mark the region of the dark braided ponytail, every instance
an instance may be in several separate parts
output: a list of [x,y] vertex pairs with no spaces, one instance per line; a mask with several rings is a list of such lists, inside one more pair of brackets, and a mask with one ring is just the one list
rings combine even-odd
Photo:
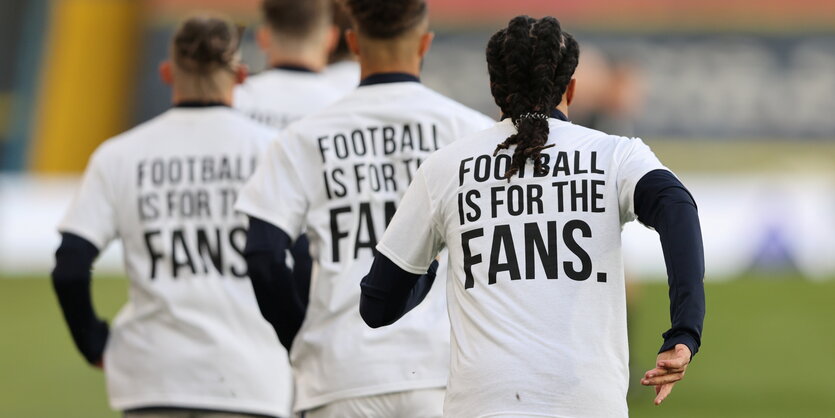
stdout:
[[504,112],[507,106],[506,100],[508,96],[506,74],[503,56],[503,47],[506,37],[506,29],[502,29],[492,36],[489,41],[487,47],[486,56],[490,78],[491,93],[500,109]]
[[505,176],[508,180],[522,169],[529,159],[533,161],[535,172],[542,175],[543,169],[540,152],[554,145],[546,145],[549,133],[548,119],[537,116],[548,115],[560,103],[576,68],[579,56],[579,46],[571,35],[562,31],[557,19],[550,17],[537,20],[524,15],[511,20],[507,28],[499,31],[490,38],[486,52],[492,95],[505,117],[510,117],[518,130],[495,148],[494,155],[515,145],[514,154]]

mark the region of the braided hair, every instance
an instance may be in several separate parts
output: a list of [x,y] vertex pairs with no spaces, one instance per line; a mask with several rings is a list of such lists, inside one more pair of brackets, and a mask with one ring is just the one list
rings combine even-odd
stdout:
[[510,117],[518,130],[495,148],[494,155],[515,145],[511,163],[504,176],[509,180],[524,167],[529,159],[533,161],[535,172],[542,175],[544,170],[540,152],[555,145],[546,145],[549,133],[548,118],[530,117],[550,113],[561,101],[577,66],[579,57],[579,46],[575,39],[561,28],[559,21],[551,16],[537,20],[528,16],[519,16],[512,19],[506,28],[495,33],[488,42],[486,54],[492,96],[505,117]]

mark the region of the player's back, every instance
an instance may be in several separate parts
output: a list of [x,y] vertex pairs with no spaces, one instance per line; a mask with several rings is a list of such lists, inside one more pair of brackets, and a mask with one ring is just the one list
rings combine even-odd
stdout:
[[[366,327],[358,313],[359,283],[371,265],[376,245],[418,166],[434,151],[467,134],[491,125],[494,121],[415,82],[382,76],[380,84],[363,85],[333,105],[288,127],[270,149],[270,165],[254,176],[239,202],[239,209],[282,228],[294,237],[301,232],[297,225],[305,225],[318,266],[313,277],[306,317],[292,348],[291,357],[296,373],[298,395],[296,409],[303,410],[343,398],[443,386],[447,380],[449,331],[442,286],[436,286],[421,305],[395,325],[375,330]],[[299,191],[299,199],[282,199],[281,207],[262,203],[280,200],[272,196],[271,180],[283,182],[276,186]]]
[[[426,162],[418,176],[434,209],[430,218],[443,236],[450,254],[448,293],[452,340],[451,379],[448,388],[444,414],[457,417],[529,414],[540,416],[625,416],[628,363],[623,269],[620,246],[621,225],[634,219],[629,194],[640,177],[650,170],[662,167],[641,140],[616,137],[551,118],[548,148],[542,151],[545,174],[534,175],[531,162],[509,181],[505,178],[515,147],[494,154],[497,145],[516,132],[510,119],[439,151]],[[387,245],[396,247],[397,237],[388,237]],[[399,253],[385,248],[383,254]]]
[[[286,416],[289,412],[292,389],[287,355],[268,323],[262,319],[246,273],[246,264],[242,255],[246,238],[246,218],[232,209],[238,192],[253,171],[259,157],[274,133],[227,106],[207,107],[177,107],[103,144],[92,157],[79,201],[85,201],[84,194],[99,193],[109,204],[75,209],[61,230],[80,234],[101,248],[116,237],[123,241],[125,265],[131,283],[128,303],[114,321],[104,360],[113,407],[122,410],[151,405],[227,410]],[[76,225],[99,225],[83,230]]]
[[356,87],[356,82],[343,87],[334,85],[335,81],[320,74],[298,67],[284,67],[269,69],[250,77],[235,89],[234,106],[253,119],[279,130],[284,128],[291,123],[325,107],[339,99],[350,89]]
[[360,68],[359,63],[353,60],[345,60],[328,65],[323,71],[323,75],[330,82],[334,89],[347,93],[356,88],[360,81]]

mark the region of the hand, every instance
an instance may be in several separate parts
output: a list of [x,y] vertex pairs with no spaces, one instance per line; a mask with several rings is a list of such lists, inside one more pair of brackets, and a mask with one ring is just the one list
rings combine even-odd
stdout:
[[691,358],[691,351],[685,344],[677,344],[674,348],[658,354],[657,360],[655,368],[646,372],[641,384],[647,386],[655,386],[656,394],[654,401],[654,405],[660,405],[671,392],[675,383],[683,379],[686,370]]

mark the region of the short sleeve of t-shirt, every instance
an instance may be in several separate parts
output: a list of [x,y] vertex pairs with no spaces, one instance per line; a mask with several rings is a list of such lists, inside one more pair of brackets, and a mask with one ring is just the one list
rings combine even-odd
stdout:
[[430,264],[444,246],[443,236],[436,221],[436,209],[431,199],[426,179],[423,170],[425,164],[417,171],[414,179],[408,188],[382,238],[376,247],[379,252],[388,258],[402,269],[413,274],[425,274]]
[[72,233],[86,239],[96,246],[99,250],[103,250],[117,235],[116,217],[114,203],[112,196],[111,187],[108,183],[108,177],[105,158],[100,148],[92,156],[85,171],[80,188],[75,196],[58,228],[60,232]]
[[634,194],[636,185],[643,176],[651,171],[659,169],[666,169],[647,145],[640,138],[635,138],[628,141],[626,148],[617,173],[617,182],[621,219],[621,223],[624,224],[635,220],[637,216],[634,211]]
[[300,235],[303,229],[308,206],[308,200],[298,172],[291,162],[292,158],[286,145],[287,138],[283,136],[271,143],[265,156],[260,159],[256,170],[243,188],[236,204],[236,210],[270,223],[281,229],[294,240]]

